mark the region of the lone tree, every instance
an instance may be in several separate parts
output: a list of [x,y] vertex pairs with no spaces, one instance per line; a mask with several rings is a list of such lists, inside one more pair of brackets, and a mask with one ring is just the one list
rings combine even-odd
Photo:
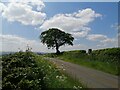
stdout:
[[56,54],[60,54],[59,47],[66,44],[71,45],[73,45],[73,41],[74,39],[71,34],[67,33],[65,33],[65,32],[60,30],[56,28],[52,28],[48,30],[41,33],[40,38],[42,43],[47,45],[48,49],[52,48],[56,48]]

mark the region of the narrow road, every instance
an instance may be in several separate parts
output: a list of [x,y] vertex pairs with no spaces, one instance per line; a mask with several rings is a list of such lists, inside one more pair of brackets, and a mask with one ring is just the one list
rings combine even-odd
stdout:
[[53,58],[46,58],[44,59],[49,60],[54,63],[58,66],[60,67],[62,66],[65,70],[65,72],[72,76],[74,78],[80,80],[83,84],[87,85],[88,88],[118,88],[118,77],[110,74],[106,73],[100,71],[85,67],[71,63],[60,60]]

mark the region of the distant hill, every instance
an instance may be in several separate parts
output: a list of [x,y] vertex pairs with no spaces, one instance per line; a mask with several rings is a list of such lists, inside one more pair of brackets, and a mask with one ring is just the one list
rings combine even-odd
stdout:
[[2,55],[13,54],[16,52],[0,52],[0,57]]
[[[0,52],[0,56],[2,55],[13,54],[17,52]],[[46,54],[47,53],[41,52],[33,52],[40,55]]]

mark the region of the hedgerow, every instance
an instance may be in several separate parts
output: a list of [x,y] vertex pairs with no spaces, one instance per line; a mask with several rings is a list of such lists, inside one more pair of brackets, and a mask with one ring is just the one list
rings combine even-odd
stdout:
[[38,55],[28,51],[26,52],[19,52],[14,54],[6,55],[2,57],[2,67],[3,65],[2,74],[2,90],[46,90],[52,88],[71,88],[78,87],[78,85],[81,89],[83,86],[79,86],[78,82],[74,82],[74,81],[70,82],[68,81],[72,81],[59,70],[61,69],[57,67],[48,61],[45,60]]

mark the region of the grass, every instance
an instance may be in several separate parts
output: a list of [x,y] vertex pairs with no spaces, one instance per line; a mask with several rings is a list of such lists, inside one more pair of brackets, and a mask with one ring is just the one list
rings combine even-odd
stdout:
[[103,62],[95,61],[88,61],[82,60],[78,59],[80,60],[74,58],[68,59],[67,59],[63,56],[64,57],[59,57],[60,59],[66,61],[70,62],[84,66],[88,67],[102,71],[108,73],[115,75],[118,75],[118,71],[116,67],[116,66],[113,65],[108,63],[108,64]]
[[[118,70],[117,64],[116,66],[115,64],[104,61],[105,62],[102,61],[94,60],[94,57],[92,57],[87,54],[83,53],[79,53],[79,51],[70,51],[68,52],[64,52],[63,54],[59,55],[50,54],[46,56],[48,56],[58,58],[65,61],[73,63],[87,67],[98,70],[111,74],[115,75],[119,75]],[[98,56],[97,58],[99,58]]]
[[73,79],[69,76],[65,74],[61,68],[59,68],[54,64],[46,60],[44,60],[43,56],[40,56],[34,53],[28,51],[26,52],[20,52],[13,54],[7,55],[2,58],[2,63],[3,67],[2,72],[3,77],[2,78],[2,88],[5,90],[47,90],[55,88],[55,89],[62,88],[67,88],[74,89],[72,88],[84,90],[87,88],[85,86],[78,81]]
[[77,89],[82,88],[83,90],[87,87],[79,82],[79,81],[72,78],[70,76],[63,72],[63,70],[59,68],[54,64],[50,62],[43,59],[42,56],[39,56],[36,62],[37,62],[38,66],[42,67],[40,66],[42,65],[44,69],[45,74],[46,72],[46,78],[48,78],[44,80],[47,82],[50,82],[48,84],[48,88],[79,88]]

